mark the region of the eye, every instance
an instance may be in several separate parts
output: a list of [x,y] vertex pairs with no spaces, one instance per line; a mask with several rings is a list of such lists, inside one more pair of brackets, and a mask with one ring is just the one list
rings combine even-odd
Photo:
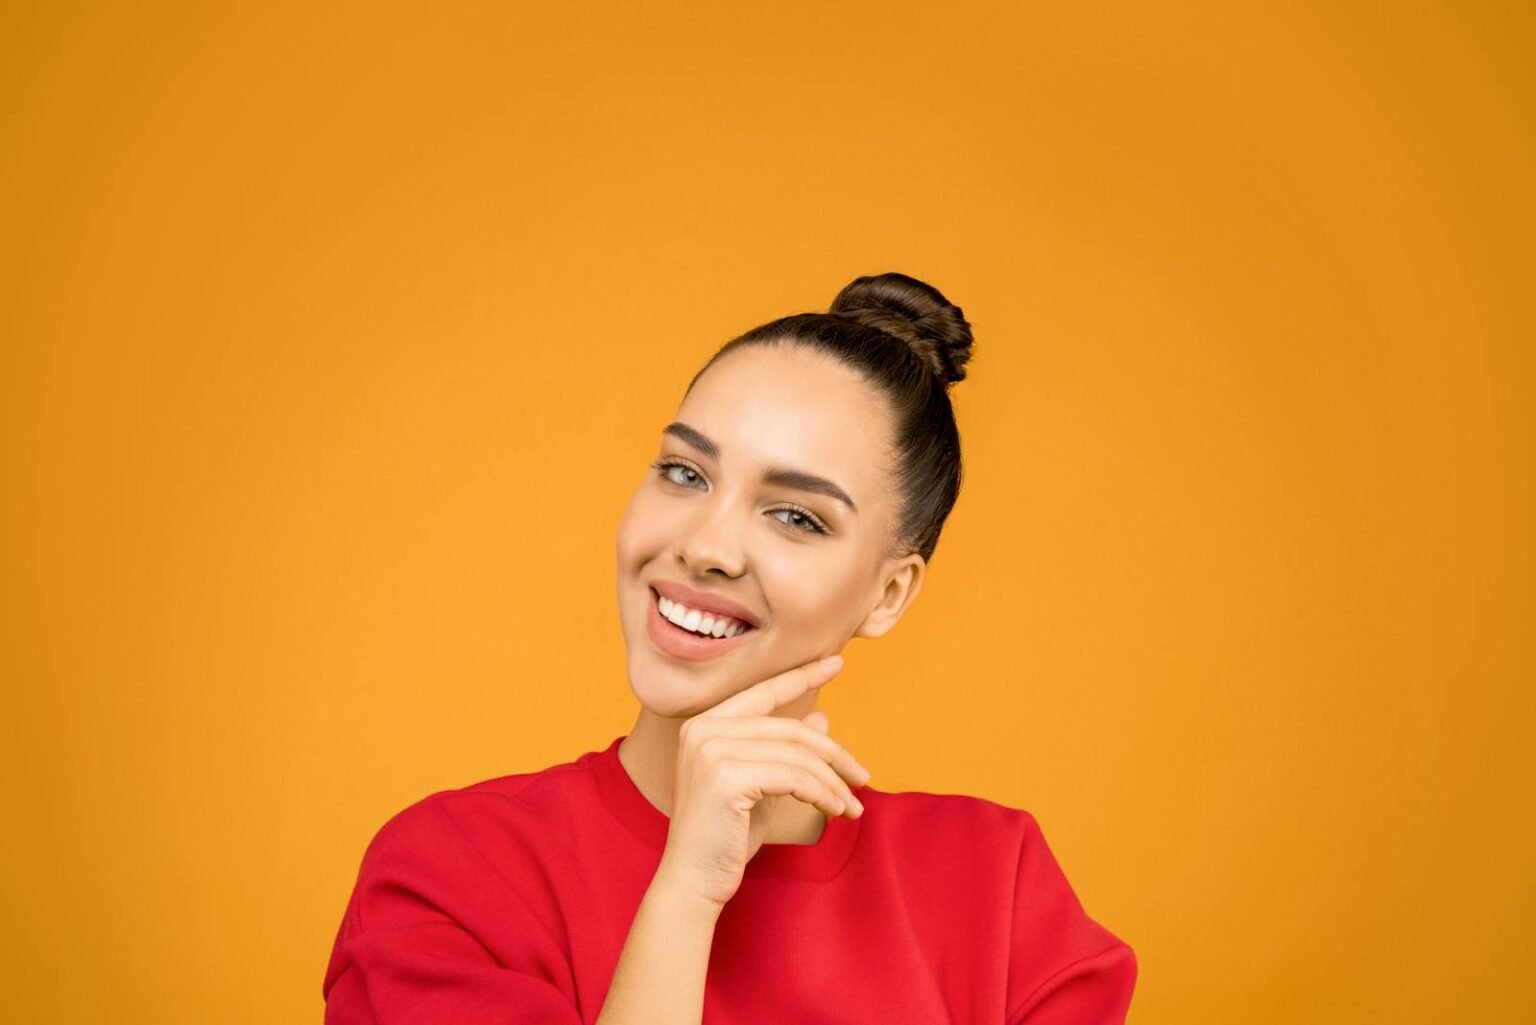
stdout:
[[[693,488],[696,482],[702,482],[702,476],[698,470],[680,461],[663,459],[650,463],[651,467],[661,479],[685,488]],[[787,512],[791,518],[778,520],[795,532],[817,535],[829,534],[829,530],[823,522],[808,510],[798,506],[789,506],[770,511],[774,516]],[[673,470],[682,471],[674,475]]]
[[659,460],[650,465],[656,471],[658,476],[671,483],[686,487],[692,487],[691,483],[686,478],[681,480],[669,472],[675,467],[693,475],[693,480],[700,480],[701,476],[698,471],[684,463],[673,460]]
[[781,513],[788,513],[792,517],[799,517],[804,526],[799,526],[792,522],[780,520],[792,529],[807,533],[820,534],[825,534],[829,532],[823,523],[807,510],[794,506],[772,510],[773,515]]

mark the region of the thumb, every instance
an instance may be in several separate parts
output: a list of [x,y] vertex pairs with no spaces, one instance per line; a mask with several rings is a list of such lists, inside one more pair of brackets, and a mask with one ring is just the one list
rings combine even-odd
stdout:
[[802,717],[802,722],[814,729],[823,733],[827,733],[829,728],[829,721],[827,715],[819,709],[814,709]]

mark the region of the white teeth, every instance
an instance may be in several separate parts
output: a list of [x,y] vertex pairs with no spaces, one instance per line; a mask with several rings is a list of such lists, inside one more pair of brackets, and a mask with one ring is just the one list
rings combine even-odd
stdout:
[[657,605],[662,616],[678,626],[693,632],[717,638],[725,638],[732,637],[742,632],[747,628],[745,624],[717,614],[707,614],[700,610],[689,608],[658,594]]

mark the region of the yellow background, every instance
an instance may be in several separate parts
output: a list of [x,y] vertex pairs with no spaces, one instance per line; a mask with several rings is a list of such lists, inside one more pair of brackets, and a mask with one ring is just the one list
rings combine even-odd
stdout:
[[568,760],[627,731],[633,712],[613,594],[612,534],[689,375],[726,338],[782,313],[823,308],[852,276],[895,269],[931,281],[963,307],[977,334],[971,378],[955,387],[968,474],[921,600],[890,638],[856,642],[823,707],[881,789],[971,793],[1034,811],[1090,913],[1134,946],[1142,968],[1131,1021],[1165,1023],[1530,1021],[1532,709],[1532,35],[1527,4],[842,4],[668,4],[433,6],[33,5],[0,25],[6,609],[5,1005],[15,1022],[318,1022],[324,964],[365,843],[390,814],[431,791]]

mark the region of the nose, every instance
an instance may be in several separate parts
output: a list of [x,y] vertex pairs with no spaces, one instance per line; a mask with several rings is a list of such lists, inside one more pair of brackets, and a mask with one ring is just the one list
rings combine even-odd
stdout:
[[733,579],[744,572],[745,557],[741,543],[741,529],[728,503],[716,503],[704,502],[689,522],[678,542],[676,551],[680,562],[693,574],[701,576],[715,570]]

